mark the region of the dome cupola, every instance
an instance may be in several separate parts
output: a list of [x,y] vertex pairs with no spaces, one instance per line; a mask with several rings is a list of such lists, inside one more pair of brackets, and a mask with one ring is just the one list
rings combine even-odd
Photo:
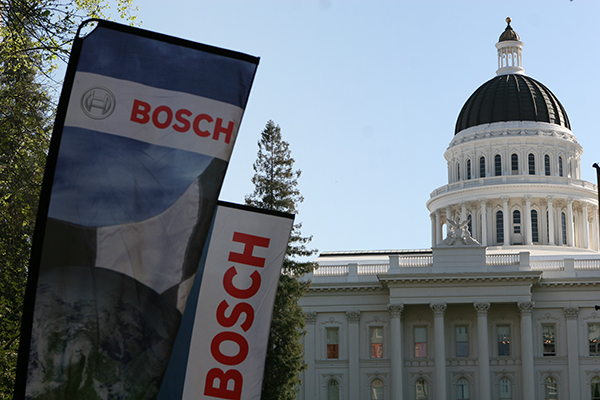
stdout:
[[523,43],[519,39],[519,35],[510,27],[511,18],[506,18],[507,26],[504,32],[500,35],[499,42],[495,45],[498,50],[498,65],[497,76],[482,85],[472,94],[463,107],[458,117],[455,129],[455,135],[464,130],[471,127],[498,122],[521,121],[543,122],[561,126],[570,130],[571,128],[568,117],[564,108],[557,98],[546,86],[532,78],[525,75],[522,65],[522,51]]

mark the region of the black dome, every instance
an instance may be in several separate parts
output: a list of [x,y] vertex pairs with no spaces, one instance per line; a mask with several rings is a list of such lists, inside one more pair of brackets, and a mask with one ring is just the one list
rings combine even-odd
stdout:
[[517,74],[499,75],[485,83],[476,90],[467,101],[460,112],[456,125],[455,134],[470,127],[489,123],[511,121],[531,121],[552,123],[570,129],[569,119],[563,106],[552,92],[541,83],[525,75]]

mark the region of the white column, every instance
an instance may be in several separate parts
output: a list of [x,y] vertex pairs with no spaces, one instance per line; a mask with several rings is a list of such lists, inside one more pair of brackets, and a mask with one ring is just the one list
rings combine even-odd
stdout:
[[402,314],[404,307],[402,304],[388,304],[388,310],[390,315],[391,345],[391,398],[393,400],[402,400],[404,395],[403,390],[403,375],[402,336]]
[[446,206],[446,224],[448,228],[449,222],[448,224],[448,219],[452,219],[451,214],[451,206]]
[[304,400],[311,400],[317,398],[317,393],[316,389],[317,385],[315,381],[315,354],[316,350],[315,345],[315,325],[317,316],[317,312],[308,312],[305,314],[306,332],[304,343],[304,354],[307,367],[305,373],[304,396]]
[[478,350],[479,378],[479,400],[491,400],[490,367],[489,343],[488,324],[487,316],[490,307],[490,303],[473,303],[477,313]]
[[359,344],[359,331],[360,311],[350,311],[346,312],[348,324],[348,332],[349,336],[348,347],[348,362],[349,400],[358,400],[360,397],[360,392],[359,361],[359,353],[360,349]]
[[519,302],[518,305],[521,316],[521,352],[522,366],[523,386],[522,399],[535,399],[535,383],[534,360],[533,347],[534,349],[533,338],[533,332],[532,315],[534,304],[533,302]]
[[447,396],[446,369],[445,344],[444,323],[444,315],[447,305],[442,303],[430,305],[434,315],[434,352],[435,374],[435,396],[436,400],[446,400]]
[[573,246],[574,246],[573,211],[573,199],[568,197],[567,202],[567,214],[566,218],[567,218],[566,224],[567,230],[566,235],[567,233],[567,245],[572,247]]
[[580,399],[580,379],[579,368],[578,323],[578,317],[579,307],[566,307],[564,310],[567,323],[567,346],[568,368],[568,387],[569,399]]
[[434,245],[435,246],[442,241],[442,228],[441,217],[441,213],[440,209],[435,210],[436,224],[436,241]]
[[583,248],[588,249],[590,248],[589,227],[588,218],[588,204],[585,200],[582,204],[582,221],[583,237],[582,235],[583,241]]
[[436,222],[436,218],[435,213],[431,213],[430,215],[431,223],[431,246],[434,247],[436,246],[436,229],[437,227]]
[[525,213],[524,217],[525,227],[525,245],[533,245],[532,238],[532,234],[531,211],[531,195],[524,195],[525,203]]
[[555,237],[554,219],[553,200],[553,196],[547,196],[548,210],[548,234],[549,232],[548,243],[550,245],[554,245],[555,243],[554,239]]
[[592,209],[592,229],[593,233],[592,236],[594,239],[592,249],[596,250],[600,250],[600,245],[599,241],[600,239],[600,235],[598,231],[598,207],[593,206]]
[[467,220],[467,214],[466,203],[465,201],[461,201],[460,206],[461,204],[461,222],[463,222]]
[[487,224],[486,205],[486,201],[484,198],[480,198],[482,199],[479,199],[480,203],[481,217],[481,224],[482,228],[481,237],[481,243],[483,246],[487,246]]
[[510,219],[509,210],[508,204],[509,198],[508,196],[502,196],[501,198],[503,202],[503,223],[504,241],[504,245],[510,245],[511,243]]

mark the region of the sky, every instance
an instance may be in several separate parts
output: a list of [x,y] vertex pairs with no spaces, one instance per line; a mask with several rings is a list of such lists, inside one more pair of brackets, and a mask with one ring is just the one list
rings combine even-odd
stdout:
[[600,161],[598,112],[600,87],[598,40],[600,36],[600,2],[579,0],[508,1],[300,0],[135,0],[142,28],[260,57],[260,62],[221,194],[219,199],[240,204],[253,189],[251,181],[261,131],[270,119],[279,125],[295,160],[295,168],[302,170],[298,186],[305,199],[295,220],[303,223],[302,234],[314,236],[310,246],[320,251],[418,249],[431,247],[430,216],[425,204],[433,190],[447,183],[447,166],[443,155],[453,137],[456,120],[464,103],[479,86],[496,75],[497,63],[496,42],[506,26],[506,16],[524,43],[523,58],[525,73],[547,86],[561,101],[570,119],[572,130],[585,150],[582,159],[582,179],[596,183],[596,172],[590,165]]

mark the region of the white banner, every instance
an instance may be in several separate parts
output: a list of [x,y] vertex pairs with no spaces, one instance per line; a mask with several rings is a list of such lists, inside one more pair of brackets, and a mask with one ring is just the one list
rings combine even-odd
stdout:
[[274,299],[281,268],[293,222],[293,216],[274,215],[251,211],[247,208],[219,205],[216,212],[202,280],[192,336],[182,399],[212,399],[219,398],[233,400],[260,399],[264,366]]

